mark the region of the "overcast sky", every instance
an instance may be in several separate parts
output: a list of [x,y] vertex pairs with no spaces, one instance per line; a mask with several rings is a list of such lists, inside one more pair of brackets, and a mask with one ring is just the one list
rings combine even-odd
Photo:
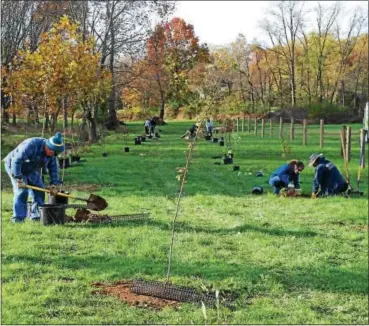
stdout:
[[[262,20],[265,15],[265,10],[272,4],[268,1],[178,1],[176,10],[173,16],[182,18],[188,23],[194,25],[195,33],[199,38],[201,43],[207,43],[210,45],[222,45],[230,43],[234,41],[239,33],[243,33],[249,42],[254,38],[261,41],[268,41],[267,35],[258,27],[258,22]],[[344,17],[349,17],[349,14],[355,7],[360,6],[368,13],[368,1],[340,1],[345,8]],[[318,1],[305,1],[305,7],[310,8],[315,6]],[[321,1],[323,6],[329,5],[334,3],[334,1]]]

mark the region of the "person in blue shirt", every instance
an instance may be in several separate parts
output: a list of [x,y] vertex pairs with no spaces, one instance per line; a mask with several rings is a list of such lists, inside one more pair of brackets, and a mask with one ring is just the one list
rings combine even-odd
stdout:
[[302,161],[292,160],[288,163],[283,165],[276,170],[272,173],[269,180],[269,184],[273,187],[273,193],[277,195],[279,194],[282,188],[287,188],[291,181],[296,189],[300,189],[299,178],[299,173],[303,171],[304,165]]
[[60,184],[56,155],[64,151],[65,147],[61,133],[57,133],[49,139],[35,137],[27,139],[20,144],[4,158],[5,165],[5,169],[9,176],[12,183],[14,195],[13,208],[13,216],[11,221],[15,223],[24,221],[27,215],[27,201],[29,191],[33,198],[30,219],[36,221],[40,219],[39,211],[38,207],[44,204],[45,194],[44,192],[37,191],[24,188],[26,184],[44,188],[40,172],[41,168],[46,168],[49,172],[51,189],[52,194],[56,192],[56,185]]
[[340,173],[338,169],[335,165],[325,158],[323,154],[313,153],[309,158],[309,167],[315,167],[315,174],[313,182],[312,191],[312,198],[323,196],[334,195],[344,192],[348,189],[348,184]]

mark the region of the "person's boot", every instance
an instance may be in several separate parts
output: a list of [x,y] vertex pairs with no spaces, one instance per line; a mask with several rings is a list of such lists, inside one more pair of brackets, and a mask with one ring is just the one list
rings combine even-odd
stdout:
[[9,220],[13,223],[23,223],[25,219],[26,218],[14,217]]

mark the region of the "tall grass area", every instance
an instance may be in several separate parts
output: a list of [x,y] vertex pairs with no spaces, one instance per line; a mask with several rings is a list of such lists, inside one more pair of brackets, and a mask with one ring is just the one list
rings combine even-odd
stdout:
[[[160,140],[151,140],[137,146],[133,144],[133,137],[143,132],[143,122],[127,123],[130,131],[129,153],[124,152],[125,143],[120,133],[110,133],[103,146],[93,146],[82,162],[65,171],[65,184],[71,188],[74,195],[87,198],[90,192],[78,190],[81,185],[97,185],[93,192],[107,199],[109,207],[102,213],[112,215],[149,211],[153,219],[108,225],[72,224],[45,227],[37,223],[12,224],[12,190],[6,174],[2,176],[2,324],[277,324],[368,324],[368,168],[364,169],[360,188],[366,192],[362,198],[334,197],[314,200],[306,198],[278,198],[272,195],[267,177],[280,165],[293,158],[302,159],[306,165],[310,153],[322,151],[344,174],[343,160],[340,156],[339,125],[327,125],[324,149],[319,150],[319,126],[309,126],[307,147],[302,145],[302,128],[296,127],[295,141],[288,141],[289,128],[285,124],[284,133],[291,152],[282,157],[282,146],[276,125],[271,138],[267,126],[264,138],[245,132],[234,133],[231,138],[235,165],[240,165],[240,171],[232,171],[232,165],[213,164],[222,160],[211,158],[225,153],[227,148],[200,138],[195,148],[181,202],[175,238],[171,281],[176,285],[229,291],[237,295],[235,312],[221,306],[219,310],[207,307],[205,312],[194,304],[184,303],[177,309],[168,307],[160,311],[132,307],[115,298],[95,293],[92,282],[108,282],[138,278],[165,281],[168,260],[171,226],[180,184],[176,178],[176,168],[185,166],[187,142],[179,137],[193,122],[170,122],[167,126],[158,126],[162,131]],[[359,154],[359,125],[353,125],[352,159],[349,164],[352,182],[356,186]],[[303,192],[310,194],[314,170],[306,167],[301,176]],[[264,195],[254,196],[250,192],[255,184],[264,187]],[[20,141],[22,135],[3,135],[8,144]],[[263,170],[264,177],[256,177],[254,173]],[[108,151],[108,157],[100,156],[103,151]]]

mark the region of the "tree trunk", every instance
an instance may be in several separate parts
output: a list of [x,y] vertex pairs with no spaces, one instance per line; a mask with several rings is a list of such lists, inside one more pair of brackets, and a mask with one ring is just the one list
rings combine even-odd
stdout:
[[62,102],[63,118],[63,127],[64,129],[68,127],[68,122],[67,105],[65,103],[65,97],[62,98]]
[[71,131],[73,131],[74,125],[74,118],[75,112],[72,112],[71,117]]
[[58,111],[54,113],[53,112],[51,116],[50,131],[53,132],[55,131],[57,123],[57,119],[59,111],[58,109]]
[[162,86],[159,78],[157,75],[157,82],[159,87],[160,93],[161,102],[160,107],[160,112],[159,116],[162,121],[164,120],[165,108],[165,102],[164,89],[163,91]]
[[49,127],[49,115],[47,111],[45,114],[45,123],[44,121],[45,125],[44,129],[47,130]]
[[13,110],[12,119],[12,123],[15,127],[16,123],[16,114]]
[[295,72],[295,62],[293,57],[290,62],[291,64],[290,72],[291,74],[290,78],[291,96],[291,103],[292,107],[295,107],[296,105],[296,89]]
[[31,123],[31,117],[32,107],[30,106],[28,106],[27,117],[27,125],[30,125]]
[[97,132],[97,125],[96,120],[94,115],[92,115],[90,109],[86,115],[86,120],[88,127],[88,134],[89,138],[88,139],[90,143],[96,143],[98,139]]
[[[109,68],[111,73],[112,79],[112,86],[110,94],[108,101],[108,119],[105,125],[109,129],[116,129],[119,125],[119,123],[116,112],[116,96],[115,73],[114,65],[115,47],[115,31],[112,17],[110,19],[109,27],[110,37],[110,42],[111,40],[109,55],[110,55],[109,60]],[[112,8],[109,7],[109,3],[107,3],[108,15],[114,15],[114,4]]]

